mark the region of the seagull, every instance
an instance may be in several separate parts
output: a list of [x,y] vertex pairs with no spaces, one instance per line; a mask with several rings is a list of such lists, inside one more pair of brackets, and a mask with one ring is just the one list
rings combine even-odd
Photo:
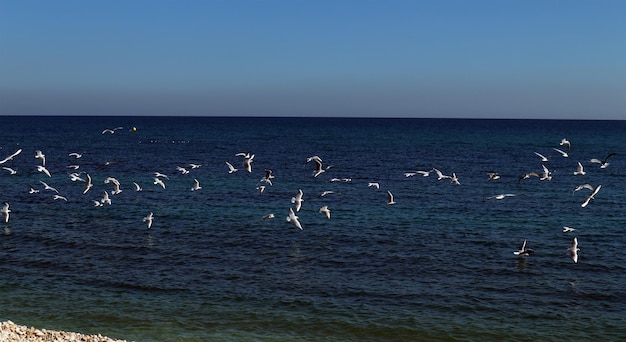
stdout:
[[528,256],[533,253],[534,253],[534,250],[526,248],[527,240],[525,239],[519,249],[519,250],[512,252],[516,255],[523,256]]
[[11,211],[9,208],[9,203],[7,202],[5,202],[3,207],[0,211],[4,216],[4,222],[7,223],[8,223],[9,219],[9,214]]
[[75,164],[71,165],[66,166],[66,168],[70,168],[76,170],[80,168],[80,166]]
[[77,159],[81,158],[82,156],[83,155],[75,152],[71,152],[73,153],[69,153],[68,156],[72,156],[76,158]]
[[590,201],[594,199],[594,197],[599,191],[601,187],[601,185],[599,185],[595,187],[590,195],[581,203],[581,207],[586,207],[589,203]]
[[147,228],[150,229],[152,225],[153,221],[153,212],[150,212],[147,216],[143,218],[143,222],[147,222]]
[[38,193],[39,193],[39,190],[35,189],[34,187],[30,186],[29,189],[29,194]]
[[263,216],[262,217],[263,220],[270,219],[274,218],[276,216],[272,213],[268,214],[267,214]]
[[418,173],[416,172],[407,172],[405,173],[404,174],[404,175],[406,178],[415,176]]
[[507,197],[511,197],[518,196],[518,194],[505,193],[503,194],[499,194],[492,196],[486,198],[485,200],[495,199],[497,200],[501,200]]
[[565,138],[563,138],[560,143],[559,145],[562,146],[567,146],[568,153],[571,149],[571,145],[570,141],[569,141]]
[[330,219],[331,213],[329,208],[325,205],[319,209],[319,213],[325,214],[324,215],[328,218],[326,219]]
[[169,180],[169,177],[166,175],[159,172],[154,172],[155,177],[160,178],[164,178]]
[[138,183],[134,182],[132,183],[135,185],[135,189],[137,192],[142,191],[142,188]]
[[569,157],[568,156],[568,153],[561,150],[557,148],[553,148],[553,150],[554,150],[560,154],[565,158]]
[[154,184],[156,185],[160,185],[164,190],[166,187],[166,186],[164,182],[159,178],[155,177],[154,180]]
[[56,194],[55,194],[53,198],[55,200],[62,200],[67,202],[67,198],[63,196]]
[[542,181],[546,180],[550,181],[552,178],[551,173],[548,168],[544,165],[542,163],[543,174],[540,175],[540,180]]
[[519,177],[518,181],[518,185],[519,184],[521,180],[530,178],[530,177],[534,176],[540,178],[541,178],[541,174],[540,176],[537,172],[531,171]]
[[318,176],[326,171],[323,167],[321,158],[317,156],[314,156],[307,158],[307,162],[313,161],[316,165],[316,169],[313,173],[313,177],[317,177]]
[[103,206],[103,205],[100,201],[96,200],[92,200],[92,201],[94,204],[94,206],[99,207]]
[[192,186],[191,191],[196,191],[202,189],[198,180],[194,178],[194,185]]
[[588,189],[593,191],[594,189],[594,187],[592,185],[588,184],[583,184],[578,186],[572,191],[575,192],[576,192],[583,189]]
[[188,170],[185,168],[178,166],[176,168],[181,174],[186,175],[184,174],[189,174],[189,170]]
[[104,129],[101,134],[111,134],[115,133],[115,131],[122,129],[124,128],[122,127],[115,127],[117,128],[109,129]]
[[319,196],[320,197],[324,197],[331,194],[335,194],[335,192],[333,191],[326,191],[322,192]]
[[44,190],[50,190],[56,192],[58,195],[59,191],[58,190],[50,186],[46,183],[42,181],[39,182],[44,186]]
[[600,167],[604,169],[605,168],[609,165],[608,160],[610,158],[616,154],[615,152],[611,152],[613,153],[609,153],[603,160],[599,160],[595,158],[594,158],[589,161],[593,163],[597,163],[601,164]]
[[568,249],[569,254],[572,260],[576,263],[578,262],[578,251],[580,251],[580,249],[578,247],[578,242],[576,237],[574,237],[569,248]]
[[49,171],[43,166],[37,166],[37,170],[38,172],[42,172],[44,173],[49,177],[51,177],[51,175]]
[[424,177],[428,177],[429,176],[431,171],[427,171],[417,170],[419,171],[415,171],[420,174]]
[[259,181],[262,181],[267,183],[271,186],[273,186],[271,179],[275,178],[272,174],[272,170],[270,169],[265,169],[265,173],[264,177]]
[[34,158],[43,160],[42,161],[42,166],[45,166],[46,162],[45,156],[42,152],[41,150],[36,150],[36,153]]
[[253,153],[251,156],[244,159],[243,165],[246,169],[248,173],[251,173],[252,171],[252,167],[251,165],[255,156]]
[[443,174],[441,171],[435,168],[433,168],[432,171],[434,171],[437,175],[438,176],[437,180],[449,179],[452,177]]
[[373,187],[377,189],[381,188],[380,187],[380,184],[376,182],[370,182],[369,184],[368,182],[368,187]]
[[89,174],[86,174],[86,182],[85,187],[83,191],[83,194],[85,194],[92,188],[93,184],[92,185],[92,180]]
[[102,197],[101,202],[102,204],[107,203],[109,205],[111,205],[111,200],[107,191],[104,191],[103,195],[103,199]]
[[112,195],[116,195],[122,192],[122,191],[120,188],[120,183],[116,178],[112,177],[107,177],[104,181],[104,183],[108,184],[109,183],[113,183],[114,187],[114,189],[111,193]]
[[18,155],[22,152],[22,149],[18,149],[17,151],[4,159],[0,161],[0,164],[3,164],[7,162],[8,161],[13,160],[14,157]]
[[263,193],[265,191],[266,187],[261,185],[261,186],[256,187],[256,189],[260,192],[258,193]]
[[192,168],[190,169],[196,169],[201,167],[203,165],[199,164],[189,163],[188,166]]
[[291,202],[295,204],[296,206],[296,212],[300,211],[302,203],[304,200],[303,198],[302,200],[303,192],[300,188],[297,195],[291,199]]
[[287,217],[287,221],[290,222],[292,222],[295,226],[301,230],[303,230],[303,228],[296,215],[291,207],[289,209],[289,216]]
[[548,162],[548,158],[541,154],[537,152],[534,152],[534,154],[535,154],[540,158],[542,162]]
[[394,197],[392,193],[388,190],[387,192],[388,198],[388,203],[386,204],[391,205],[396,204],[395,200],[394,202]]
[[568,233],[573,231],[577,229],[573,228],[570,227],[564,226],[563,229],[563,233]]
[[584,175],[587,173],[584,170],[583,165],[579,162],[577,162],[577,170],[572,174],[577,175]]
[[85,182],[85,179],[81,178],[79,173],[74,172],[69,174],[70,180],[74,182],[77,181]]
[[17,171],[9,167],[3,167],[1,168],[9,172],[10,175],[14,175],[18,172]]
[[233,166],[233,165],[228,162],[225,162],[229,169],[228,173],[230,174],[238,171],[238,169]]
[[501,178],[499,174],[494,172],[489,172],[488,174],[487,172],[488,180],[489,181],[497,180]]
[[452,183],[458,185],[460,185],[460,183],[455,173],[453,171],[451,178],[450,176],[451,182]]

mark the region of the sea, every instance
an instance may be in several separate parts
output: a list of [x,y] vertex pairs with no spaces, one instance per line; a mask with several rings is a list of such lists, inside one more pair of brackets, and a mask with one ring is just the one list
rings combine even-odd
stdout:
[[[245,117],[4,117],[0,117],[0,160],[20,152],[2,163],[0,173],[0,203],[9,203],[9,222],[0,215],[0,320],[43,329],[66,330],[136,341],[619,341],[626,337],[626,121]],[[586,207],[581,205],[592,191],[577,185],[602,186]],[[524,241],[534,252],[526,257],[514,254]],[[569,250],[575,238],[578,243],[578,261],[574,262]],[[292,200],[301,189],[303,201],[299,212]],[[287,220],[291,207],[303,229]],[[590,161],[611,155],[605,168]],[[313,176],[317,167],[314,156],[320,158],[322,174]],[[330,219],[318,211],[323,205],[331,209]],[[579,161],[586,174],[574,175]],[[151,228],[143,219],[153,212]],[[489,181],[489,173],[497,173],[501,178]],[[239,170],[230,174],[226,161]],[[93,186],[85,192],[88,174]],[[388,192],[392,193],[395,204],[388,204]],[[191,191],[196,179],[202,189]],[[102,203],[105,191],[112,203]],[[500,200],[491,196],[513,194]],[[250,173],[243,165],[250,159]],[[548,158],[544,163],[535,152]]]

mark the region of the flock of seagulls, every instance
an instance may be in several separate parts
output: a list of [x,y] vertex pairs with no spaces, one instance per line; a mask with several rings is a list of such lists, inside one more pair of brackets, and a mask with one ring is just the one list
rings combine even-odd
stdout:
[[[124,191],[120,180],[110,176],[101,181],[111,187],[92,199],[93,206],[100,207],[112,205],[114,196],[120,195]],[[455,171],[446,175],[436,167],[428,169],[405,172],[404,177],[413,177],[417,175],[428,177],[433,173],[438,181],[448,181],[454,185],[460,186],[461,182]],[[304,229],[297,214],[301,209],[305,201],[303,189],[299,189],[291,199],[292,206],[288,208],[288,215],[285,219],[300,230]],[[541,159],[542,171],[532,171],[525,173],[518,178],[518,183],[530,178],[535,177],[541,181],[551,181],[554,173],[546,165],[551,159],[537,151],[533,153]],[[84,183],[82,195],[91,195],[94,182],[88,171],[77,172],[81,165],[73,164],[67,167],[75,171],[68,174],[71,181]],[[603,185],[592,185],[585,183],[576,187],[573,191],[589,190],[590,192],[580,204],[582,208],[586,207],[595,199]],[[312,163],[316,166],[312,172],[312,178],[317,178],[331,169],[333,165],[325,165],[320,156],[315,155],[307,158],[305,164]],[[57,189],[40,180],[43,189],[30,186],[29,193],[33,194],[42,192],[53,193],[52,198],[56,201],[68,201],[67,197],[61,195]],[[46,156],[41,149],[34,152],[34,159],[38,160],[35,170],[48,178],[53,178],[51,173],[46,167]],[[263,177],[258,181],[256,189],[262,194],[267,187],[271,187],[275,178],[271,169],[265,168]],[[235,158],[243,158],[241,164],[247,173],[251,173],[255,155],[249,152],[235,153]],[[10,175],[14,175],[18,172],[10,167],[9,163],[22,154],[22,148],[0,160],[0,164]],[[153,185],[165,190],[169,179],[167,174],[156,171],[151,175]],[[556,152],[563,158],[570,158],[571,150],[571,143],[566,139],[562,139],[559,145],[568,151],[555,147],[551,150]],[[521,257],[526,257],[533,254],[535,250],[527,248],[527,239],[525,239],[519,248],[512,253]],[[574,237],[568,250],[571,259],[576,263],[578,262],[578,239]],[[602,170],[608,167],[610,158],[614,157],[617,153],[610,153],[602,160],[590,158],[589,163],[598,164]],[[200,164],[189,163],[186,167],[176,166],[176,171],[183,175],[188,175],[192,170],[200,168]],[[487,197],[483,200],[502,200],[523,195],[515,193],[502,193]],[[4,202],[1,212],[5,223],[9,223],[11,210],[8,202]],[[155,212],[149,212],[142,220],[149,230],[155,221]],[[574,176],[581,177],[587,174],[582,163],[577,160],[576,169],[572,172]],[[317,211],[326,218],[331,220],[331,210],[328,205],[324,205]],[[226,168],[225,173],[233,174],[239,171],[231,162],[225,161]],[[498,172],[487,172],[487,181],[498,181],[501,177]],[[197,178],[193,178],[193,182],[189,191],[199,191],[203,188]],[[397,203],[392,191],[387,189],[387,204],[391,206]],[[82,159],[83,153],[72,152],[67,155],[74,160]],[[328,182],[351,182],[352,178],[331,178]],[[112,129],[103,129],[102,134],[112,134],[124,128],[117,127]],[[381,186],[380,182],[368,182],[366,186],[379,190]],[[138,182],[132,182],[135,192],[143,192],[143,187]],[[274,213],[263,215],[262,220],[272,219],[276,217]],[[335,193],[334,191],[325,191],[318,196],[322,198]],[[576,229],[569,227],[563,227],[563,233],[571,233]]]

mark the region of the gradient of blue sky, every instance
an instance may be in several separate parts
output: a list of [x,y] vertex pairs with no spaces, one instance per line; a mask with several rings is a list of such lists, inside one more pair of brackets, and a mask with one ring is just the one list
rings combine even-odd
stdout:
[[531,0],[525,1],[450,0],[432,1],[309,0],[158,1],[0,0],[0,115],[191,115],[214,116],[335,116],[626,119],[626,1]]

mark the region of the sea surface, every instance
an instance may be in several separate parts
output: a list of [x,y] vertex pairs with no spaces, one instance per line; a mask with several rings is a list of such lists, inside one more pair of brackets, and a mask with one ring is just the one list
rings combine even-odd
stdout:
[[[0,161],[21,149],[21,153],[0,166],[16,169],[16,175],[0,169],[0,203],[9,202],[10,221],[0,220],[0,319],[35,327],[105,335],[131,341],[565,341],[619,341],[626,333],[626,121],[294,118],[102,117],[0,117]],[[299,188],[304,193],[301,210],[296,213],[303,229],[286,220]],[[406,173],[435,169],[458,178],[460,186],[430,173],[405,177]],[[572,191],[584,183],[602,187],[587,207],[580,206],[591,190]],[[84,194],[85,182],[70,180],[72,171],[91,176],[93,187]],[[519,177],[531,171],[542,172],[542,164],[550,170],[551,180]],[[524,258],[513,254],[525,240],[534,253]],[[577,264],[567,251],[576,236],[580,250]],[[315,162],[306,158],[319,155],[325,172],[314,178]],[[251,173],[245,170],[240,153],[254,155]],[[155,171],[167,175],[166,189],[154,184]],[[589,160],[603,158],[616,151],[605,169]],[[34,156],[41,149],[50,178],[36,168],[44,163]],[[572,143],[567,159],[553,148],[567,151],[563,137]],[[107,177],[118,179],[122,192],[113,196],[114,185]],[[54,188],[68,200],[58,199],[40,181]],[[332,211],[330,220],[318,212],[324,204]],[[272,185],[262,180],[266,169],[272,169]],[[583,164],[586,175],[574,175],[578,161]],[[142,219],[152,211],[154,218],[150,229]],[[112,203],[98,206],[106,190]],[[498,200],[489,196],[506,193],[517,195]],[[489,181],[487,173],[496,171],[502,178]],[[396,204],[388,205],[387,190],[393,193]],[[191,192],[195,178],[203,189]],[[239,170],[228,174],[227,161]],[[534,152],[549,158],[543,163]],[[564,234],[563,226],[576,229]],[[132,182],[144,188],[139,193]],[[379,189],[367,185],[377,181]],[[275,218],[261,219],[272,212]]]

